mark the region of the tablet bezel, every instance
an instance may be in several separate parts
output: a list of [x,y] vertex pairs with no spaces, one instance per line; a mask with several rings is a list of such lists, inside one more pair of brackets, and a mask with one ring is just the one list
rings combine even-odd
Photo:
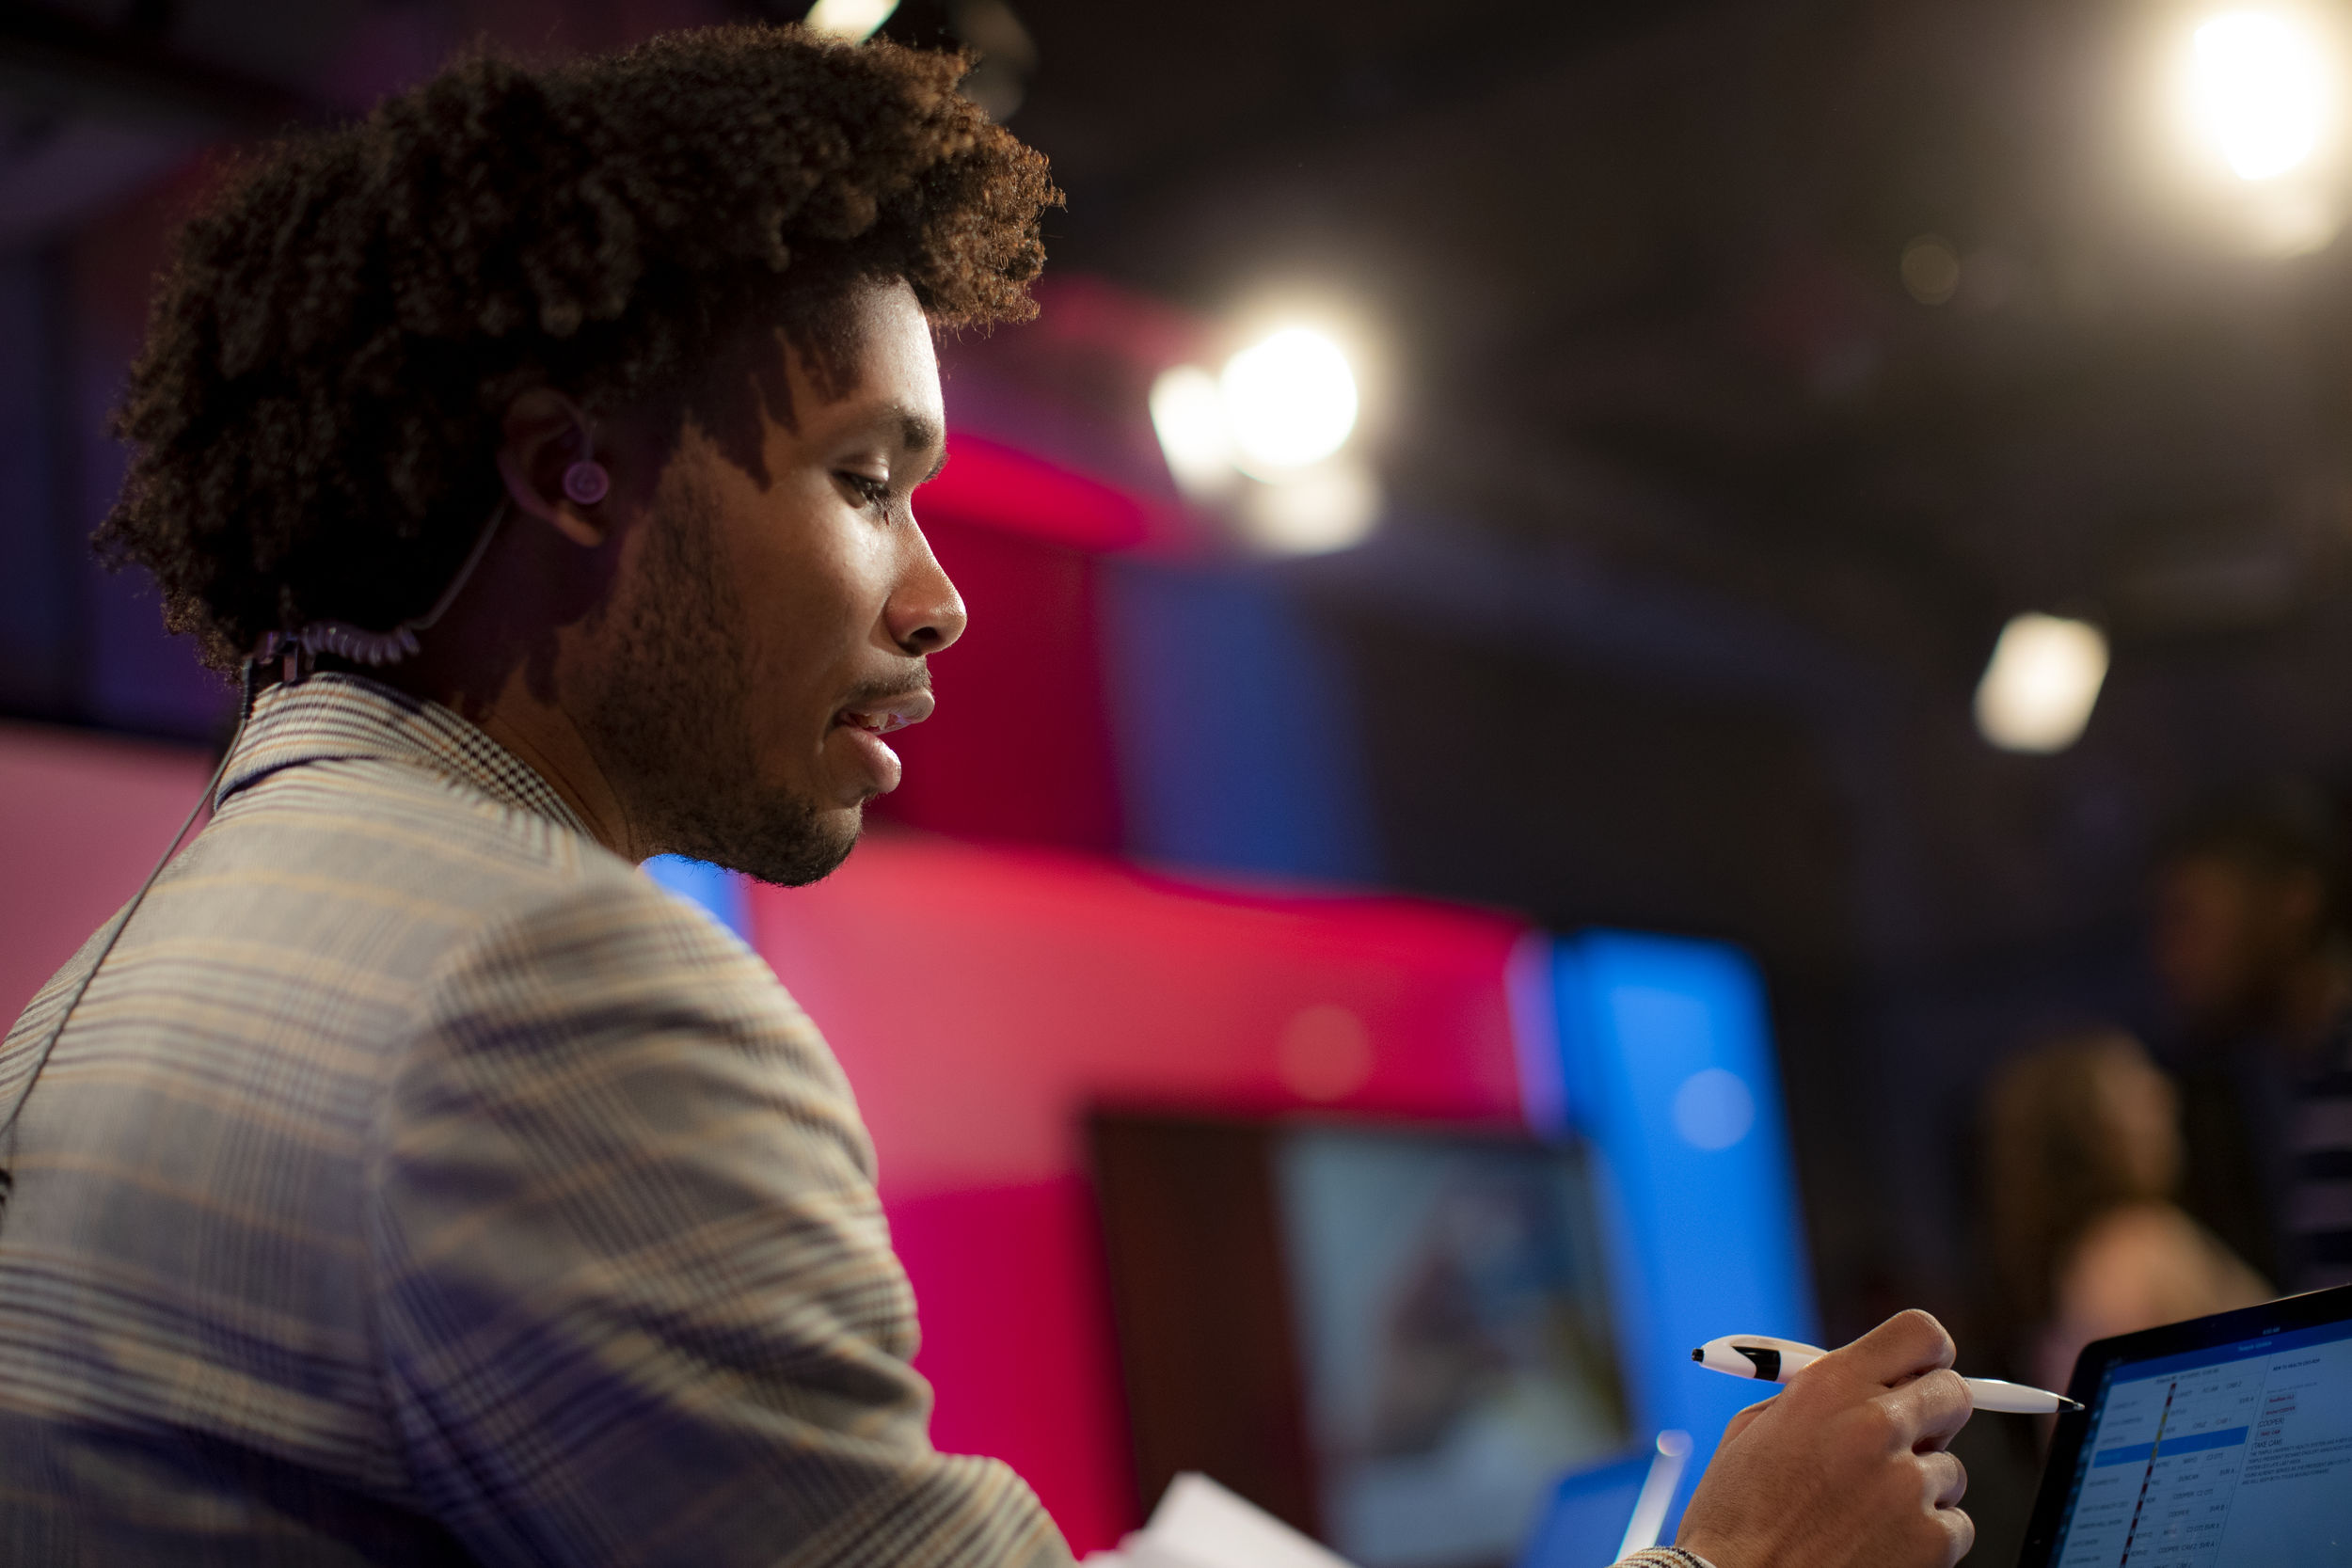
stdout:
[[2338,1322],[2352,1322],[2352,1286],[2344,1286],[2281,1298],[2250,1307],[2096,1341],[2086,1347],[2076,1360],[2067,1393],[2086,1408],[2061,1415],[2058,1419],[2018,1568],[2049,1568],[2074,1479],[2081,1445],[2090,1431],[2102,1382],[2114,1364],[2148,1360]]

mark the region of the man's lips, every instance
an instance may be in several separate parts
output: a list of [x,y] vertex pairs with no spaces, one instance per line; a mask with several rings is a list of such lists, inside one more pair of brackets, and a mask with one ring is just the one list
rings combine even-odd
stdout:
[[882,737],[930,717],[936,704],[928,688],[884,694],[860,694],[835,712],[830,730],[843,730],[853,752],[862,756],[867,794],[887,794],[897,788],[902,773],[900,760]]
[[935,707],[935,699],[928,688],[886,697],[862,700],[838,710],[833,719],[835,724],[859,729],[874,735],[885,735],[922,721],[930,717]]

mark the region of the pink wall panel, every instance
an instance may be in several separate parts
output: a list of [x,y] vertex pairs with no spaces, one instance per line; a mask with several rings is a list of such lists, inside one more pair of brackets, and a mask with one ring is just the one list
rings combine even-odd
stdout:
[[26,725],[0,724],[0,1016],[11,1022],[36,991],[135,891],[193,804],[210,773],[210,760],[194,750],[103,737]]
[[1112,1099],[1255,1109],[1301,1103],[1283,1073],[1286,1039],[1308,1009],[1345,1008],[1363,1022],[1371,1048],[1360,1087],[1328,1098],[1350,1108],[1471,1118],[1517,1118],[1519,1103],[1503,975],[1521,927],[1503,917],[1402,898],[1279,896],[1218,891],[1099,860],[1037,849],[988,847],[911,834],[874,834],[830,880],[804,890],[755,889],[753,922],[759,948],[825,1031],[852,1079],[882,1154],[884,1194],[905,1196],[1052,1179],[1080,1164],[1078,1114],[1090,1100]]
[[950,436],[948,464],[917,496],[918,512],[926,529],[944,521],[959,526],[994,530],[1090,552],[1125,550],[1152,540],[1172,527],[1168,520],[1121,490],[1033,454],[959,430]]
[[917,1292],[923,1334],[917,1364],[940,1395],[931,1426],[932,1441],[942,1451],[989,1454],[1006,1461],[1037,1488],[1079,1552],[1111,1544],[1138,1523],[1118,1364],[1091,1187],[1073,1172],[1040,1183],[942,1193],[887,1202],[893,1243]]
[[805,890],[755,889],[752,922],[760,949],[827,1034],[855,1086],[881,1159],[882,1195],[922,1308],[926,1340],[918,1364],[939,1390],[935,1435],[942,1448],[1006,1457],[1033,1483],[1080,1551],[1109,1544],[1137,1522],[1091,1202],[1083,1176],[1080,1115],[1097,1100],[1254,1112],[1310,1104],[1466,1119],[1517,1120],[1520,1106],[1504,979],[1518,924],[1492,915],[1398,898],[1289,896],[1211,890],[1090,858],[878,832],[829,881]]

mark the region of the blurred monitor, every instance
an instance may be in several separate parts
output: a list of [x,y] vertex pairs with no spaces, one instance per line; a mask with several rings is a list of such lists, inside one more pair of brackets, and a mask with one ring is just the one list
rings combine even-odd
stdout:
[[1577,1148],[1450,1127],[1318,1121],[1238,1122],[1104,1112],[1090,1126],[1142,1495],[1148,1503],[1176,1472],[1198,1468],[1317,1537],[1364,1568],[1470,1568],[1516,1560],[1563,1473],[1625,1451],[1629,1433],[1581,1153]]

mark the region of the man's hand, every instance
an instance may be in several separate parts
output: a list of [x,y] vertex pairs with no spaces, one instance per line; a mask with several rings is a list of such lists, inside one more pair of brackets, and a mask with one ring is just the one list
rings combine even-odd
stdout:
[[1971,1395],[1952,1367],[1953,1341],[1933,1317],[1913,1309],[1795,1373],[1783,1393],[1735,1416],[1683,1517],[1677,1544],[1724,1568],[1950,1568],[1974,1544],[1974,1523],[1958,1506],[1965,1488],[1965,1472],[1947,1448],[1972,1412]]

